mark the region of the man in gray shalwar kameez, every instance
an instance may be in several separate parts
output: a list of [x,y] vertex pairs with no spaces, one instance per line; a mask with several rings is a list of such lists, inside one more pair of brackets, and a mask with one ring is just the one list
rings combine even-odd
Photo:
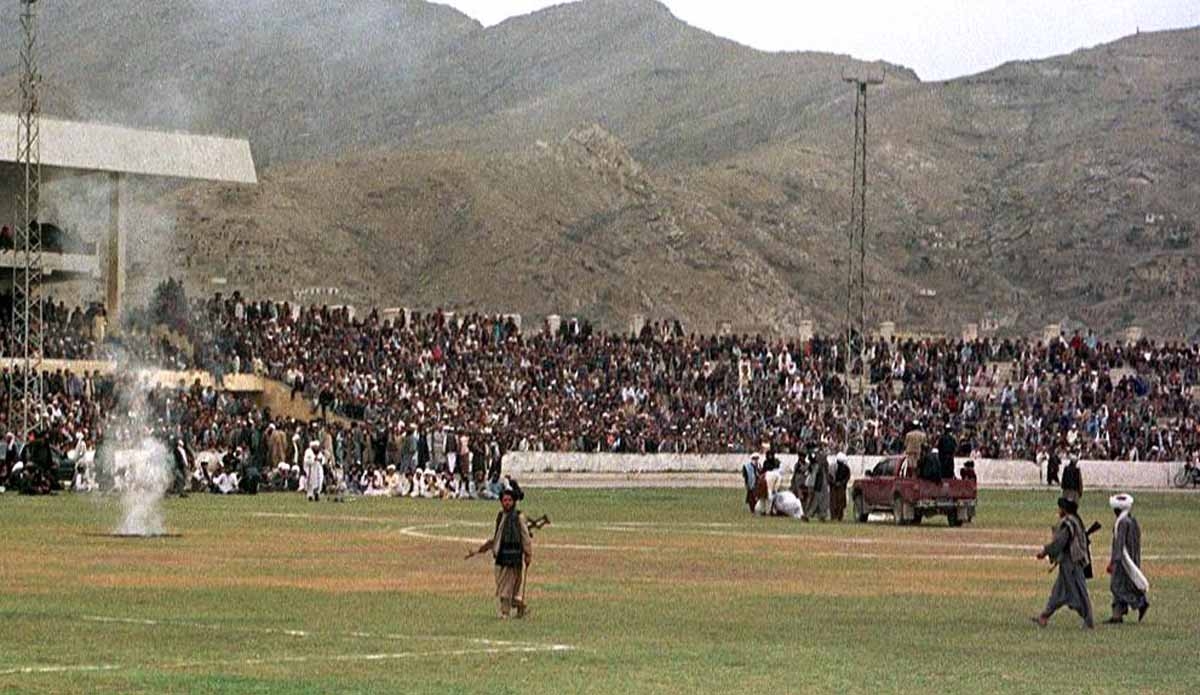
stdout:
[[1053,540],[1036,555],[1038,559],[1049,558],[1058,565],[1058,577],[1044,611],[1033,619],[1039,626],[1046,627],[1049,619],[1057,609],[1065,605],[1079,614],[1083,619],[1085,628],[1090,629],[1094,627],[1093,613],[1086,583],[1085,569],[1090,563],[1087,535],[1077,514],[1078,506],[1075,502],[1061,497],[1058,501],[1060,522],[1055,526]]
[[1118,494],[1110,498],[1110,504],[1116,517],[1110,560],[1106,571],[1111,575],[1110,588],[1113,595],[1112,616],[1106,623],[1120,624],[1130,608],[1138,610],[1138,622],[1142,620],[1149,606],[1147,595],[1149,582],[1141,570],[1140,525],[1132,515],[1133,497],[1127,494]]
[[829,458],[824,451],[818,449],[813,451],[810,457],[808,474],[811,482],[811,500],[808,510],[808,517],[822,521],[828,521],[830,514],[829,500],[830,496],[829,471]]

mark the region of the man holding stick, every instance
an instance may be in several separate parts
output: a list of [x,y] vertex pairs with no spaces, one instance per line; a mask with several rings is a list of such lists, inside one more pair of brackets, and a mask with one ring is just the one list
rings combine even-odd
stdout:
[[528,612],[524,597],[524,588],[527,570],[532,558],[532,537],[524,514],[516,509],[516,496],[510,488],[501,493],[500,500],[502,508],[497,518],[493,537],[485,542],[477,549],[467,555],[467,559],[491,550],[495,560],[496,596],[499,602],[499,615],[501,619],[508,619],[515,608],[515,618],[524,618]]

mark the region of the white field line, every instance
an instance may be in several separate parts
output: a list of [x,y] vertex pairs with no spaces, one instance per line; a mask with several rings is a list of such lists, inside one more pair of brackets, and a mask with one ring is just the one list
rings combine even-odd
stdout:
[[366,639],[378,639],[398,641],[415,640],[419,641],[456,640],[491,646],[511,646],[515,645],[528,646],[537,643],[502,641],[439,635],[419,635],[384,633],[373,633],[360,631],[342,632],[316,632],[298,629],[246,627],[180,620],[161,620],[90,615],[78,617],[81,622],[112,623],[151,626],[179,627],[233,633],[245,633],[271,635],[299,638],[320,637],[344,637]]
[[[560,524],[551,524],[551,528],[615,531],[613,532],[674,533],[682,531],[701,535],[780,540],[803,540],[807,541],[871,545],[878,544],[1001,550],[1037,551],[1041,546],[1033,545],[926,541],[907,539],[840,538],[787,534],[759,533],[751,531],[724,531],[715,529],[736,528],[736,524],[724,523],[692,523],[614,522],[599,524],[572,523]],[[421,529],[447,528],[454,526],[487,528],[488,524],[481,522],[453,521],[434,524],[420,524],[402,528],[400,532],[408,536],[449,541],[478,543],[486,539],[419,533]],[[260,517],[353,521],[387,524],[395,521],[386,518],[368,517],[317,515],[298,513],[254,513],[253,516]],[[641,548],[613,546],[577,545],[561,545],[538,543],[539,548],[637,550]]]
[[372,523],[394,523],[398,520],[385,517],[380,517],[329,515],[298,513],[258,512],[254,512],[249,516],[260,518],[272,518],[329,521],[342,521]]
[[290,655],[237,659],[191,660],[142,664],[103,664],[49,665],[27,666],[0,670],[0,676],[48,674],[78,672],[108,672],[138,668],[143,669],[180,670],[211,667],[255,666],[317,662],[362,662],[483,655],[543,653],[557,653],[575,650],[573,646],[562,644],[532,644],[526,645],[498,646],[448,650],[301,656]]
[[137,668],[184,669],[214,666],[265,665],[280,663],[371,661],[380,661],[439,656],[459,656],[573,651],[573,645],[458,637],[446,635],[425,636],[362,632],[318,632],[295,629],[261,628],[248,628],[190,621],[162,620],[120,617],[85,615],[78,618],[80,622],[114,623],[158,627],[181,627],[219,631],[277,635],[299,638],[334,636],[394,640],[459,641],[477,646],[461,649],[330,655],[299,656],[289,655],[240,659],[188,660],[150,664],[92,664],[38,665],[0,669],[0,676],[69,673],[107,672]]
[[[486,528],[487,524],[478,524],[470,522],[450,522],[448,523],[419,525],[400,528],[399,533],[406,536],[421,539],[460,543],[479,544],[487,539],[426,533],[424,529],[435,529],[448,528],[452,526],[481,526]],[[578,544],[548,543],[538,542],[536,547],[540,548],[597,551],[644,552],[656,552],[659,548],[644,546],[622,546]]]
[[115,671],[126,668],[120,665],[108,664],[101,665],[74,665],[52,666],[32,666],[18,667],[0,670],[0,677],[16,675],[32,675],[77,672],[94,672]]
[[[855,538],[769,533],[757,533],[750,529],[743,531],[727,531],[718,529],[737,528],[735,524],[726,523],[654,522],[606,522],[593,524],[581,523],[552,524],[551,528],[598,530],[623,533],[639,532],[648,533],[680,533],[749,539],[794,540],[811,543],[842,544],[853,546],[894,545],[933,548],[969,549],[988,551],[1016,551],[1023,555],[1001,555],[993,553],[981,553],[966,555],[894,555],[873,553],[831,552],[822,555],[829,557],[931,560],[946,559],[1012,560],[1041,550],[1041,545],[1026,544],[924,540],[900,538]],[[400,533],[410,537],[448,542],[480,543],[485,539],[427,533],[423,530],[458,526],[487,528],[488,524],[479,522],[454,521],[437,524],[424,524],[400,528]],[[539,543],[537,547],[554,549],[644,552],[662,550],[658,547]],[[270,516],[288,518],[313,518],[383,523],[395,521],[384,518],[359,517],[317,516],[305,514],[255,513],[254,516]],[[1188,554],[1179,555],[1157,554],[1143,556],[1146,561],[1200,561],[1200,555]]]
[[977,561],[981,560],[998,561],[1016,561],[1025,562],[1031,559],[1031,556],[1013,555],[969,554],[927,555],[914,555],[894,553],[852,552],[817,552],[812,554],[812,557],[825,558],[858,559],[926,560],[949,561]]
[[[448,528],[452,526],[487,527],[486,523],[456,521],[436,524],[423,524],[404,527],[398,531],[403,535],[419,539],[476,544],[482,543],[485,538],[475,537],[453,536],[425,533],[423,529]],[[300,513],[272,513],[258,512],[250,515],[256,517],[362,522],[369,523],[390,524],[397,523],[395,519],[368,517],[328,515],[315,515]],[[644,546],[619,546],[580,544],[542,543],[538,542],[538,548],[597,551],[642,552],[651,552],[657,549]]]

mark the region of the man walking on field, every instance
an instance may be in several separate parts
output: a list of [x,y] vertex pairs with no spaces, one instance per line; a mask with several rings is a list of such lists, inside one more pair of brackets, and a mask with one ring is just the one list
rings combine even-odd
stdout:
[[1149,582],[1141,570],[1141,540],[1140,525],[1132,515],[1133,497],[1127,494],[1118,494],[1110,498],[1110,504],[1116,517],[1110,560],[1106,572],[1111,575],[1110,588],[1113,595],[1112,616],[1107,622],[1111,624],[1123,623],[1124,616],[1130,608],[1138,610],[1138,622],[1142,620],[1149,606],[1147,598]]
[[524,599],[524,587],[527,570],[532,558],[532,537],[524,514],[516,509],[516,497],[512,489],[506,489],[501,493],[500,500],[502,509],[497,518],[493,537],[467,556],[469,558],[487,551],[492,551],[495,561],[496,594],[499,604],[499,617],[506,620],[515,608],[515,618],[524,618],[527,612],[527,606]]
[[1083,618],[1085,628],[1090,629],[1094,627],[1092,607],[1086,583],[1086,569],[1091,563],[1087,535],[1078,516],[1078,507],[1075,502],[1064,497],[1058,500],[1059,522],[1055,527],[1052,541],[1037,554],[1038,560],[1048,557],[1058,566],[1058,577],[1044,611],[1033,619],[1040,627],[1045,627],[1055,611],[1063,606],[1071,608]]

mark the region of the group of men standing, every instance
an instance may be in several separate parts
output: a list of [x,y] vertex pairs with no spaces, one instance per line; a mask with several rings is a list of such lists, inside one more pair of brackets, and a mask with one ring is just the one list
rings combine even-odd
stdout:
[[850,471],[845,452],[829,457],[816,442],[809,442],[793,467],[790,478],[785,485],[781,462],[769,447],[763,456],[755,452],[741,470],[746,491],[746,503],[752,513],[769,516],[786,516],[806,521],[814,518],[821,521],[844,520]]
[[951,424],[945,425],[942,434],[932,442],[919,421],[913,421],[905,437],[905,459],[902,465],[906,468],[901,474],[910,475],[914,472],[918,478],[935,482],[955,478],[955,455],[959,446]]

